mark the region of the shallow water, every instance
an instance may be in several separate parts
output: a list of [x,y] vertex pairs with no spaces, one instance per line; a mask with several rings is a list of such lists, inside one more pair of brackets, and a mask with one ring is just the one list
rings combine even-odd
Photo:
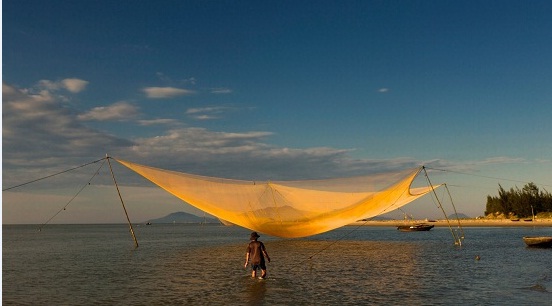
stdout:
[[549,305],[552,298],[552,249],[526,249],[521,237],[528,235],[552,235],[552,228],[464,228],[466,239],[461,247],[455,246],[450,230],[436,227],[429,232],[402,233],[391,227],[347,227],[304,239],[282,239],[261,235],[272,260],[268,265],[268,280],[251,279],[249,270],[242,268],[250,231],[241,228],[216,225],[155,225],[136,226],[135,230],[140,246],[135,249],[127,225],[49,225],[39,233],[35,225],[3,225],[3,277],[2,300],[4,305],[112,305],[116,304],[141,305],[321,305],[349,304],[357,305]]

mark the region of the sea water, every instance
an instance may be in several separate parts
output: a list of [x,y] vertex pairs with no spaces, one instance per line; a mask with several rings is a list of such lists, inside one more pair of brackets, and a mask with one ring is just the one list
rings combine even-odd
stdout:
[[2,276],[2,301],[4,305],[552,305],[552,249],[534,249],[525,247],[521,237],[528,235],[552,235],[552,228],[464,228],[465,238],[461,246],[455,245],[449,228],[435,228],[428,232],[399,232],[393,227],[345,227],[326,233],[302,239],[282,239],[260,234],[272,260],[268,265],[268,279],[251,279],[249,268],[244,269],[245,253],[250,231],[236,226],[166,224],[134,225],[139,247],[135,249],[128,225],[116,225],[48,225],[40,231],[33,225],[3,225]]

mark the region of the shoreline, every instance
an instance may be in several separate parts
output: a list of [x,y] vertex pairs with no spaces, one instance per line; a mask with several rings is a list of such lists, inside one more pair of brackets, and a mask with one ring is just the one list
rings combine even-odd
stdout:
[[460,223],[460,226],[465,227],[552,227],[552,219],[537,219],[533,221],[525,221],[523,220],[515,221],[508,219],[462,219],[458,220],[454,219],[449,219],[449,221],[445,220],[433,220],[429,221],[423,220],[410,220],[406,221],[402,220],[381,220],[359,221],[349,224],[349,226],[382,226],[395,227],[407,224],[424,223],[432,225],[436,227],[448,227],[449,225],[455,227]]

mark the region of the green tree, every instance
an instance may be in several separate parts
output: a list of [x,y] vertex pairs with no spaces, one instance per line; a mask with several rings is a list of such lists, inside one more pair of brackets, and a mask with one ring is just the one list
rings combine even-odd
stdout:
[[522,217],[527,217],[532,215],[532,213],[538,214],[540,212],[552,212],[552,195],[547,191],[540,191],[536,184],[532,183],[526,184],[521,190],[517,186],[506,191],[499,183],[498,196],[487,196],[487,201],[485,214],[500,213],[507,215],[513,214]]

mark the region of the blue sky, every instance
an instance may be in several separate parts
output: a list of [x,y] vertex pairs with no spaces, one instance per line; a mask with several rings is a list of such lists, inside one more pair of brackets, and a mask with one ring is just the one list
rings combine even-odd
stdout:
[[[299,179],[366,174],[375,169],[412,167],[420,164],[449,171],[430,174],[435,183],[448,182],[458,210],[474,217],[484,212],[487,194],[496,195],[499,183],[506,188],[532,181],[547,190],[552,190],[552,17],[551,1],[262,1],[4,1],[2,40],[3,121],[2,170],[4,188],[110,155],[140,163],[180,171],[244,179]],[[43,183],[3,192],[3,223],[42,223],[74,194],[96,169],[83,170],[53,183]],[[103,171],[70,209],[56,218],[56,222],[125,222],[116,195],[112,195],[108,172]],[[133,199],[129,209],[136,221],[159,217],[173,211],[190,209],[125,169],[115,165],[119,183],[130,190],[125,197]],[[417,217],[440,216],[431,199],[421,199],[405,209]]]

